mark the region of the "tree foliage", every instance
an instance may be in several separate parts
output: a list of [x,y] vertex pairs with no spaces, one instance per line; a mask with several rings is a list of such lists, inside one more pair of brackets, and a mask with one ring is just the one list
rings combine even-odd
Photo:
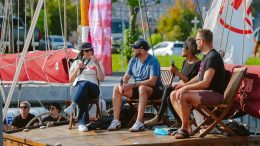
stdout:
[[[60,5],[61,15],[62,20],[60,22],[60,18],[59,9],[58,0],[48,0],[47,2],[46,0],[46,5],[48,29],[49,34],[54,34],[61,35],[62,33],[61,24],[62,26],[63,30],[64,28],[64,5],[63,1],[60,1]],[[67,20],[67,30],[69,35],[72,30],[76,30],[77,29],[76,14],[76,7],[72,2],[71,0],[67,0],[66,6]],[[40,13],[39,20],[38,18],[37,26],[46,31],[46,28],[44,28],[44,9],[42,9]]]
[[176,1],[175,5],[170,8],[167,13],[163,15],[159,21],[158,27],[157,28],[159,33],[163,34],[163,39],[166,40],[173,40],[171,41],[179,40],[183,41],[184,40],[189,36],[190,36],[190,32],[192,31],[193,25],[191,22],[194,18],[197,15],[195,11],[196,7],[193,1],[194,0],[176,0]]

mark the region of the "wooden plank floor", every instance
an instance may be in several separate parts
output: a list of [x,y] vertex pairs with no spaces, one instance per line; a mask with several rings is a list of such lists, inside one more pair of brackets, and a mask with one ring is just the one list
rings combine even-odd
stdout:
[[28,140],[36,141],[40,143],[44,143],[48,145],[55,145],[60,144],[63,146],[82,146],[80,145],[89,146],[116,145],[135,145],[164,146],[242,146],[247,144],[247,146],[260,146],[260,136],[240,137],[242,136],[232,137],[227,137],[219,135],[209,135],[204,138],[200,138],[193,136],[192,138],[181,140],[174,139],[174,136],[162,136],[154,135],[152,131],[146,131],[133,133],[128,131],[128,129],[122,129],[118,131],[114,131],[100,130],[84,132],[78,132],[76,127],[71,130],[68,129],[68,125],[63,125],[65,126],[54,127],[43,129],[34,129],[27,132],[20,132],[11,134],[11,136],[17,137]]

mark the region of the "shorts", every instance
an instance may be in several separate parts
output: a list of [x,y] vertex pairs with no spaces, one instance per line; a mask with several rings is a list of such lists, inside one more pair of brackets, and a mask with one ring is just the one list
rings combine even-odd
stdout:
[[[153,88],[153,92],[149,99],[157,99],[162,98],[163,90],[164,89],[158,86],[156,86]],[[139,97],[138,87],[135,87],[131,89],[133,90],[132,97],[130,98],[136,99],[140,98]]]
[[200,102],[205,105],[217,105],[222,103],[224,98],[225,97],[221,94],[212,90],[201,90],[203,91],[199,91],[199,96],[201,96]]

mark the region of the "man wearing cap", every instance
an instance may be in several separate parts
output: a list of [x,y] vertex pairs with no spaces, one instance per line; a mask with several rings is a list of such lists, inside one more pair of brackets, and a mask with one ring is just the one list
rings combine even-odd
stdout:
[[[148,98],[155,98],[161,97],[162,93],[163,86],[161,80],[160,65],[157,59],[153,55],[148,54],[149,44],[144,40],[140,40],[131,45],[133,49],[134,56],[130,59],[127,70],[122,80],[121,85],[117,85],[114,87],[112,100],[113,104],[114,114],[114,118],[107,130],[116,130],[121,127],[121,123],[119,119],[120,108],[122,103],[122,96],[126,96],[128,98],[139,98],[139,103],[137,119],[135,123],[128,131],[135,132],[144,130],[144,113]],[[129,78],[133,77],[134,82],[129,82]]]
[[88,131],[88,129],[85,125],[89,123],[89,117],[88,108],[89,102],[91,98],[98,98],[100,93],[99,86],[99,82],[105,81],[104,80],[105,75],[103,66],[101,62],[94,56],[94,52],[93,48],[91,44],[87,42],[83,42],[80,48],[80,54],[82,59],[74,61],[70,69],[69,74],[69,80],[72,84],[73,81],[72,94],[73,101],[72,103],[69,107],[64,110],[64,112],[70,115],[74,112],[74,108],[78,105],[79,109],[78,120],[78,130],[82,132]]
[[[12,122],[11,126],[13,131],[14,130],[21,128],[23,128],[36,116],[34,115],[30,113],[29,114],[30,108],[30,103],[27,101],[23,101],[21,102],[20,103],[20,115],[16,116]],[[37,122],[36,120],[33,124],[33,125],[37,125],[38,120]]]

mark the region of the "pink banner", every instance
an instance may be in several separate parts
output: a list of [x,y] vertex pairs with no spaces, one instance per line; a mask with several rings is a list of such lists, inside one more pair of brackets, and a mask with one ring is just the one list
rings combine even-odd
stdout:
[[112,4],[111,0],[90,0],[89,11],[89,22],[90,32],[91,42],[94,48],[95,54],[101,61],[104,67],[106,75],[108,75],[112,74],[112,67],[111,46],[111,22]]

